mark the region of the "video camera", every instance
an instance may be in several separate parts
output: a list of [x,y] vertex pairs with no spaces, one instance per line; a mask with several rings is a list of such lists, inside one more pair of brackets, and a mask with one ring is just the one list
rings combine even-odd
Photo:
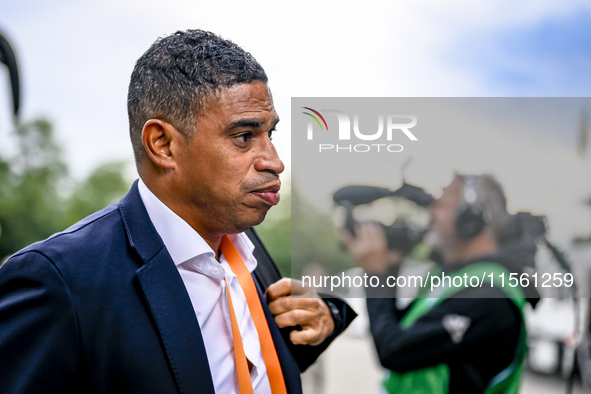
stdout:
[[[520,266],[521,270],[525,267],[535,267],[534,259],[537,248],[537,240],[544,235],[547,229],[545,217],[532,215],[528,212],[520,212],[512,216],[499,238],[500,250],[514,262]],[[355,185],[345,186],[334,193],[333,200],[339,205],[344,207],[346,212],[345,228],[355,236],[355,226],[357,222],[353,216],[353,209],[358,206],[368,204],[383,198],[399,197],[408,200],[425,209],[434,201],[433,197],[422,188],[403,182],[402,186],[395,190],[379,187]],[[399,251],[405,254],[409,253],[423,239],[429,228],[416,228],[402,219],[396,219],[392,225],[381,224],[387,237],[389,249]]]
[[[346,216],[345,227],[351,234],[355,235],[355,229],[356,221],[353,216],[353,209],[357,206],[371,203],[381,198],[394,197],[401,197],[413,202],[419,206],[425,208],[433,201],[433,197],[420,188],[415,186],[404,183],[402,187],[394,191],[384,188],[368,186],[346,186],[340,189],[334,194],[333,198],[336,203],[344,207],[346,211]],[[389,249],[399,251],[405,254],[410,252],[417,244],[421,242],[428,229],[415,228],[409,224],[404,220],[397,218],[393,224],[387,225],[380,223],[386,235]]]

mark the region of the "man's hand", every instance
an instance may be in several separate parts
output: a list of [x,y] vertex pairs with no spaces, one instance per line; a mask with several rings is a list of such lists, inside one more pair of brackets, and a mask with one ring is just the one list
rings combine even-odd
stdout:
[[[268,287],[265,295],[269,304],[270,310],[275,317],[275,321],[280,328],[289,327],[298,325],[303,329],[290,332],[290,339],[293,344],[300,345],[317,345],[321,343],[329,336],[333,333],[335,327],[333,319],[329,309],[325,303],[314,290],[308,288],[304,289],[298,281],[287,278],[283,278]],[[292,292],[302,298],[295,298],[291,296]],[[295,283],[292,289],[292,282]]]
[[367,272],[382,273],[386,271],[388,266],[388,252],[386,235],[379,224],[370,222],[358,223],[355,227],[355,237],[347,230],[342,231],[341,239],[359,266]]

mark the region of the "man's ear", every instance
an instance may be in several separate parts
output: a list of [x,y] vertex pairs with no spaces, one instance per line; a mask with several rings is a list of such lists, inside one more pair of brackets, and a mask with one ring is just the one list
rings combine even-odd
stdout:
[[155,165],[163,169],[172,169],[177,167],[175,154],[178,148],[178,144],[184,139],[182,133],[169,123],[158,119],[150,119],[145,124],[142,131],[142,141],[145,149],[148,156]]

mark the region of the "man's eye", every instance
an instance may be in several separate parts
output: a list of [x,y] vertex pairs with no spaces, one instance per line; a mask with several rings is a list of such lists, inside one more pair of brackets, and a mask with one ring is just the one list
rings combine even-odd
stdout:
[[251,133],[243,133],[245,134],[241,134],[236,137],[241,142],[246,143],[250,140],[252,136]]

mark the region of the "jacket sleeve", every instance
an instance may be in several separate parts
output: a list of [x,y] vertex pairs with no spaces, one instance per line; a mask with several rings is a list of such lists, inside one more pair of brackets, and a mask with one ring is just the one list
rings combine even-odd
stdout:
[[6,261],[0,269],[0,392],[16,394],[27,393],[67,393],[75,391],[75,375],[78,362],[79,342],[76,318],[68,290],[60,273],[51,261],[37,251],[28,251],[13,257]]
[[[400,324],[401,314],[396,305],[396,300],[392,298],[367,298],[367,305],[371,331],[380,362],[385,368],[399,372],[404,372],[444,363],[452,363],[456,360],[466,358],[467,354],[478,351],[486,353],[485,349],[507,349],[509,360],[518,340],[521,324],[520,314],[515,305],[501,294],[494,298],[482,298],[485,294],[473,294],[478,298],[452,298],[446,300],[415,321],[410,328],[402,328]],[[454,327],[444,324],[445,319],[449,316],[462,319],[467,326],[454,331]]]

